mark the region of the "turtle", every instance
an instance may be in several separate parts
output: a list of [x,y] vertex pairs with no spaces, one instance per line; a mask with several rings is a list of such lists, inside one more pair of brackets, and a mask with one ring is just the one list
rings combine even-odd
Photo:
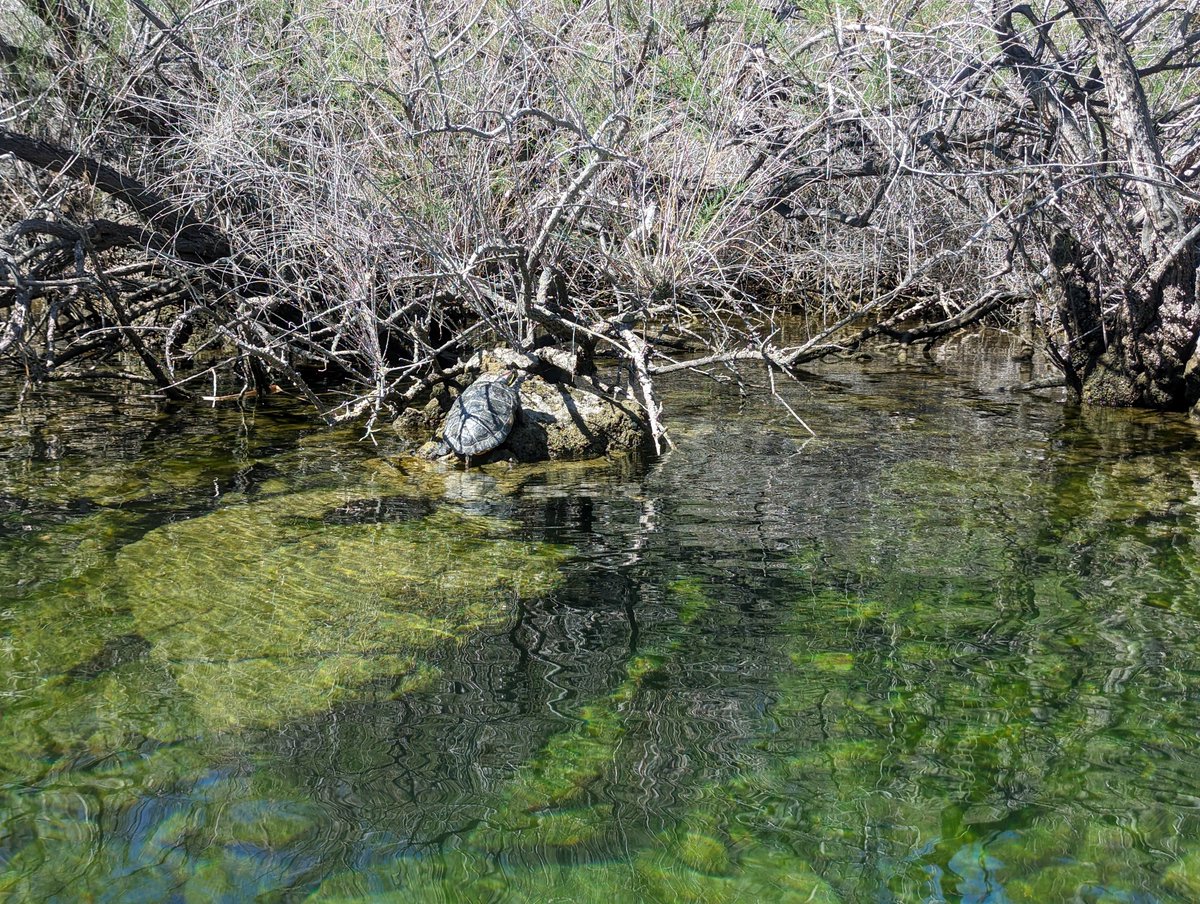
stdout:
[[519,405],[519,394],[516,387],[517,373],[513,370],[504,375],[486,375],[476,380],[454,401],[447,415],[442,431],[443,440],[453,452],[468,458],[486,453],[501,445],[507,438],[513,427]]

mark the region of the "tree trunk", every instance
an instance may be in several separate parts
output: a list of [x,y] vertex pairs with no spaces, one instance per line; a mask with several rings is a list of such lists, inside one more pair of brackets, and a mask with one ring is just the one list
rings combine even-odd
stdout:
[[[1111,111],[1112,126],[1124,144],[1127,177],[1121,181],[1141,202],[1130,223],[1141,226],[1140,247],[1115,247],[1106,280],[1116,306],[1112,317],[1104,321],[1100,305],[1105,302],[1093,274],[1081,270],[1079,254],[1053,255],[1052,260],[1065,290],[1062,297],[1063,322],[1088,331],[1076,337],[1079,368],[1075,377],[1085,403],[1183,410],[1195,403],[1200,387],[1187,371],[1200,329],[1200,315],[1196,303],[1197,265],[1193,235],[1171,185],[1175,176],[1165,167],[1156,129],[1134,60],[1099,0],[1066,0],[1066,5],[1082,27],[1094,51]],[[1106,335],[1096,337],[1096,323],[1081,324],[1077,315],[1081,275],[1096,293],[1092,302]]]

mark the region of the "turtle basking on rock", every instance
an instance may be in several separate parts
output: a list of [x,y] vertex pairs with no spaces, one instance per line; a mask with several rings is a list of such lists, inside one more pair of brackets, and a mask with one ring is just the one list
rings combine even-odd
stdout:
[[505,374],[486,374],[474,382],[455,399],[451,406],[442,429],[442,443],[446,448],[436,450],[434,454],[443,455],[453,452],[468,459],[486,454],[504,443],[512,430],[520,404],[517,372],[511,369]]
[[464,373],[484,372],[455,399],[449,387],[438,387],[424,406],[404,411],[393,426],[406,442],[420,444],[414,454],[421,459],[443,459],[453,454],[466,459],[467,465],[491,462],[499,458],[522,463],[593,458],[620,453],[635,453],[646,449],[648,428],[628,390],[602,382],[587,363],[571,350],[548,348],[522,355],[503,348],[479,352],[463,364]]

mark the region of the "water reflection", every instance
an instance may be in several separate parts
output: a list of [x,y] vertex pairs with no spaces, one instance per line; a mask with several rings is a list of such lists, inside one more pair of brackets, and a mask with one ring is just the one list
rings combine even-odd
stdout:
[[12,415],[0,455],[0,564],[8,590],[0,617],[4,735],[0,768],[0,886],[13,900],[341,900],[802,901],[1188,901],[1200,896],[1197,585],[1200,442],[1186,420],[1123,412],[1087,412],[979,387],[1017,381],[1001,357],[983,355],[949,375],[934,366],[848,368],[788,388],[790,402],[821,435],[814,442],[766,397],[683,380],[668,399],[678,451],[659,462],[462,472],[423,468],[340,434],[314,432],[297,411],[176,413],[99,398]]

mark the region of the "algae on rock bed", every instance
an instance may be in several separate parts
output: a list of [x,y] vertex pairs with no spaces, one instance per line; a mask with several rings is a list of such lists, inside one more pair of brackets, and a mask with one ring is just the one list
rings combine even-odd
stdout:
[[404,690],[428,672],[420,654],[502,617],[510,598],[542,594],[556,586],[561,549],[494,538],[499,523],[442,509],[429,518],[389,523],[327,525],[319,516],[354,494],[336,491],[308,491],[249,504],[231,504],[208,515],[160,527],[122,550],[115,563],[137,633],[150,643],[150,656],[166,664],[211,728],[274,724],[327,706],[374,679],[402,674]]
[[[303,877],[309,862],[294,855],[294,846],[311,841],[320,828],[320,809],[306,789],[278,770],[245,773],[208,768],[193,747],[175,745],[158,748],[153,754],[132,756],[108,767],[56,774],[39,788],[39,795],[11,794],[0,798],[8,827],[21,842],[8,848],[0,860],[0,901],[188,901],[279,900],[278,890]],[[187,781],[187,796],[169,792],[180,781]]]
[[498,521],[441,510],[430,517],[397,522],[329,524],[324,516],[347,502],[371,497],[379,487],[282,494],[254,502],[230,502],[208,515],[161,526],[122,547],[58,569],[59,580],[41,580],[32,592],[0,612],[0,666],[5,672],[5,741],[0,744],[0,775],[31,782],[78,756],[97,757],[151,743],[170,743],[216,730],[273,725],[323,709],[372,685],[390,695],[414,688],[434,674],[430,659],[437,648],[504,619],[510,598],[543,594],[557,584],[563,549],[498,538],[508,527]]
[[[745,823],[760,838],[799,845],[821,875],[848,900],[871,897],[885,886],[897,900],[975,896],[994,888],[1011,901],[1173,900],[1188,893],[1188,847],[1198,825],[1182,797],[1195,775],[1194,732],[1198,710],[1187,676],[1195,674],[1194,619],[1197,545],[1187,526],[1195,519],[1194,469],[1172,457],[1143,455],[1070,468],[999,446],[957,463],[906,460],[884,472],[865,509],[873,515],[840,542],[817,547],[795,561],[798,589],[793,623],[782,632],[793,667],[784,671],[770,712],[778,731],[761,743],[769,765],[732,784],[729,810],[751,814]],[[871,838],[875,861],[856,863],[861,838]],[[1164,870],[1164,852],[1186,852]],[[1056,814],[1052,829],[1040,824],[1042,812]]]
[[[802,904],[839,904],[839,897],[808,861],[783,845],[763,843],[729,818],[731,797],[726,787],[700,786],[701,799],[657,831],[641,819],[628,823],[614,817],[613,800],[602,786],[618,773],[639,769],[638,744],[628,745],[631,717],[637,722],[636,700],[680,651],[677,637],[629,660],[624,679],[611,693],[579,709],[580,723],[551,739],[540,755],[522,766],[496,797],[487,819],[434,858],[403,853],[389,860],[332,874],[308,900],[314,904],[392,900],[429,902],[510,900],[672,904],[683,900],[721,904],[763,900]],[[690,621],[713,604],[698,582],[684,580],[670,587],[682,605],[681,621]]]

